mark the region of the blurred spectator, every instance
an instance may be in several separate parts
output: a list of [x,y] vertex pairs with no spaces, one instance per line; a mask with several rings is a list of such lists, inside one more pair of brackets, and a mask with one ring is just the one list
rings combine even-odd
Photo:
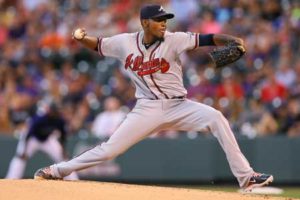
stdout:
[[278,130],[282,133],[286,133],[291,137],[300,136],[300,106],[299,97],[297,96],[290,98],[287,104],[287,108],[288,114],[286,118],[284,123],[282,125],[281,130]]
[[[217,85],[216,92],[216,96],[218,100],[217,104],[218,108],[227,118],[232,124],[232,126],[235,126],[234,122],[238,119],[240,114],[242,110],[244,99],[244,92],[242,86],[239,81],[238,78],[231,76],[233,75],[228,75],[228,77],[225,77],[221,83]],[[235,130],[235,127],[231,127],[234,128]]]
[[199,69],[197,74],[195,74],[193,75],[195,79],[195,84],[191,85],[187,90],[188,90],[188,97],[191,98],[192,98],[200,102],[205,103],[211,106],[213,103],[212,101],[216,94],[216,86],[210,82],[209,76],[210,76],[208,71],[211,69],[207,69],[205,70]]
[[107,138],[111,136],[125,118],[126,114],[121,108],[120,102],[117,98],[113,97],[109,97],[105,100],[104,105],[104,111],[98,114],[95,119],[92,125],[91,130],[94,135],[100,138]]
[[[255,124],[254,125],[255,131],[256,129],[256,134],[259,136],[264,136],[277,134],[279,129],[278,124],[276,120],[273,115],[269,112],[264,112],[266,113],[263,113],[261,118],[259,122]],[[282,114],[285,112],[281,112]],[[278,111],[280,110],[279,108]]]
[[[300,94],[300,80],[299,78],[295,78],[295,79],[293,83],[291,89],[290,87],[290,92],[292,96],[299,96]],[[295,66],[295,75],[296,77],[300,77],[300,59],[296,61]]]
[[[70,122],[72,131],[77,131],[83,128],[88,128],[98,112],[103,112],[104,99],[110,96],[115,96],[120,102],[120,106],[125,106],[130,109],[135,104],[134,89],[120,67],[120,63],[110,58],[101,58],[95,53],[91,53],[72,41],[71,36],[74,25],[85,28],[95,36],[105,36],[127,31],[131,32],[140,30],[138,10],[143,3],[150,2],[145,0],[103,1],[99,0],[87,1],[45,1],[19,0],[21,1],[4,1],[0,3],[0,82],[0,132],[16,132],[22,129],[27,118],[33,115],[36,103],[49,94],[57,101],[64,102],[64,112],[66,117]],[[247,118],[252,128],[259,134],[280,131],[282,121],[280,116],[284,116],[284,106],[289,107],[289,101],[300,94],[300,63],[298,56],[300,52],[300,2],[293,0],[282,1],[272,0],[267,2],[259,0],[248,1],[216,0],[190,1],[172,0],[165,1],[159,0],[153,0],[151,3],[159,2],[174,11],[177,20],[170,20],[168,27],[171,31],[182,30],[203,33],[227,33],[243,38],[248,52],[241,60],[220,73],[216,70],[208,67],[207,54],[211,49],[207,47],[195,52],[182,55],[179,60],[184,64],[184,82],[188,89],[190,97],[221,109],[228,118],[235,130],[244,130]],[[267,112],[253,122],[250,119],[249,110],[253,101],[259,101],[259,107]],[[288,136],[297,135],[297,122],[287,124],[284,130]],[[231,78],[222,74],[231,73]],[[292,121],[297,121],[295,115]]]
[[281,83],[277,81],[274,72],[273,68],[272,70],[269,66],[267,68],[266,66],[265,73],[266,79],[263,81],[261,89],[261,98],[264,103],[268,104],[277,103],[274,101],[282,101],[286,100],[287,94],[287,88]]
[[204,13],[202,15],[199,25],[197,24],[193,24],[193,27],[192,25],[191,29],[193,32],[198,32],[204,34],[216,33],[220,33],[222,29],[222,25],[216,21],[215,16],[212,11],[204,11]]
[[246,110],[249,112],[243,112],[239,120],[238,119],[238,124],[241,128],[240,129],[241,134],[245,135],[250,138],[253,138],[257,136],[264,136],[268,135],[275,134],[278,129],[278,126],[275,119],[273,118],[271,113],[265,108],[261,101],[257,100],[251,99],[249,103],[249,105]]
[[284,87],[288,88],[292,88],[294,81],[295,83],[296,78],[295,71],[290,67],[288,63],[283,63],[278,67],[280,68],[276,71],[275,76],[276,80],[280,83],[284,85]]
[[8,31],[6,27],[5,26],[1,20],[0,23],[0,47],[2,47],[7,39],[8,35]]
[[4,103],[3,99],[0,99],[0,111],[1,109],[0,116],[0,133],[4,133],[8,134],[13,131],[11,123],[9,119],[9,113],[8,106]]
[[[183,27],[180,29],[185,30],[187,30],[188,26],[190,23],[190,21],[196,18],[199,11],[199,5],[197,1],[195,0],[184,1],[180,0],[171,0],[170,5],[171,3],[171,9],[176,16],[176,20],[179,24],[177,25]],[[185,9],[182,9],[183,8]]]
[[242,100],[244,96],[244,94],[243,89],[236,78],[232,77],[226,77],[217,87],[217,89],[216,94],[218,98],[227,98],[231,99]]

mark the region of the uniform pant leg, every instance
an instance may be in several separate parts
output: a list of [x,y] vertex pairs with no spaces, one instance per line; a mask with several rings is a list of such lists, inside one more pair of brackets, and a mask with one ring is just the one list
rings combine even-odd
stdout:
[[40,142],[34,138],[31,137],[28,141],[26,141],[26,137],[21,137],[18,143],[16,153],[11,162],[10,163],[8,171],[6,177],[8,179],[20,179],[23,177],[24,171],[26,167],[27,159],[28,159],[38,150]]
[[58,140],[57,136],[52,134],[53,135],[50,135],[46,141],[42,144],[41,149],[41,150],[49,156],[54,162],[60,162],[64,160],[63,153],[63,148],[59,141]]
[[180,104],[172,108],[172,112],[169,113],[168,120],[172,120],[175,122],[172,126],[176,129],[186,131],[209,131],[216,137],[218,141],[225,153],[231,170],[234,175],[237,179],[241,188],[247,184],[248,180],[253,173],[253,169],[250,167],[249,163],[242,153],[227,120],[221,112],[207,105],[195,102],[189,100],[185,100]]
[[[48,137],[47,141],[44,142],[41,147],[41,150],[50,156],[52,160],[53,160],[56,162],[61,162],[64,160],[63,149],[62,145],[61,144],[58,140],[58,136],[52,133],[53,134]],[[64,180],[79,180],[79,178],[76,172],[74,172],[69,175],[65,177],[64,176]]]
[[24,176],[23,175],[26,165],[26,160],[22,158],[16,156],[11,160],[7,174],[5,178],[8,179],[20,179]]
[[108,141],[97,146],[66,162],[62,162],[58,164],[52,165],[51,168],[54,174],[53,175],[57,177],[63,177],[68,175],[72,172],[94,166],[103,162],[103,161],[110,160],[125,152],[129,148],[149,135],[154,131],[158,130],[162,122],[161,101],[139,100],[135,108],[128,114],[126,118],[121,124]]

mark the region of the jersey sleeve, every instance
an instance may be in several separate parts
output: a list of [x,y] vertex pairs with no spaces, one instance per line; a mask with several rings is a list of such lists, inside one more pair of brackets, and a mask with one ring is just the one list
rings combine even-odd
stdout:
[[106,38],[99,37],[98,48],[98,52],[100,56],[105,56],[117,58],[120,58],[123,52],[122,49],[123,44],[126,40],[126,34],[120,34],[110,37],[104,37]]
[[195,33],[187,32],[177,32],[176,31],[175,36],[174,44],[176,44],[176,53],[180,54],[185,51],[190,50],[196,49],[199,45],[199,34]]

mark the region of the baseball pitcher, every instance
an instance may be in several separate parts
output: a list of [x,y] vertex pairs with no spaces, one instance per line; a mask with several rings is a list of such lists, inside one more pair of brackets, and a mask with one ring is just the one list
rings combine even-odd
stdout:
[[233,133],[227,121],[221,112],[207,105],[186,99],[187,92],[183,85],[182,74],[182,67],[178,56],[183,52],[205,46],[222,46],[217,50],[212,51],[210,55],[217,68],[222,67],[235,61],[242,57],[245,52],[243,41],[236,37],[220,34],[206,34],[178,32],[167,32],[167,20],[173,18],[174,14],[166,12],[162,6],[153,4],[143,6],[140,11],[140,19],[143,30],[135,33],[125,33],[105,38],[88,36],[85,30],[80,28],[73,32],[73,38],[89,49],[97,51],[100,56],[107,56],[114,57],[120,60],[127,71],[136,88],[137,104],[107,142],[101,144],[68,161],[52,165],[38,170],[34,175],[36,179],[61,179],[75,171],[93,166],[114,158],[123,153],[135,144],[147,137],[152,133],[164,129],[174,129],[184,131],[209,131],[216,137],[224,151],[232,172],[237,179],[241,188],[248,190],[266,185],[273,181],[273,175],[255,173],[240,150]]

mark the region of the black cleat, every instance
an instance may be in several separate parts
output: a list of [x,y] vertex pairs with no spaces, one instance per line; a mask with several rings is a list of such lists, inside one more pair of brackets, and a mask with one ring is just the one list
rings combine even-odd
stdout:
[[44,167],[46,168],[42,168],[36,171],[34,175],[34,179],[39,180],[62,180],[62,178],[60,178],[52,176],[50,167]]
[[273,176],[268,174],[254,173],[251,177],[246,187],[245,188],[245,192],[250,191],[254,188],[262,187],[267,185],[272,182],[273,182],[274,179]]

